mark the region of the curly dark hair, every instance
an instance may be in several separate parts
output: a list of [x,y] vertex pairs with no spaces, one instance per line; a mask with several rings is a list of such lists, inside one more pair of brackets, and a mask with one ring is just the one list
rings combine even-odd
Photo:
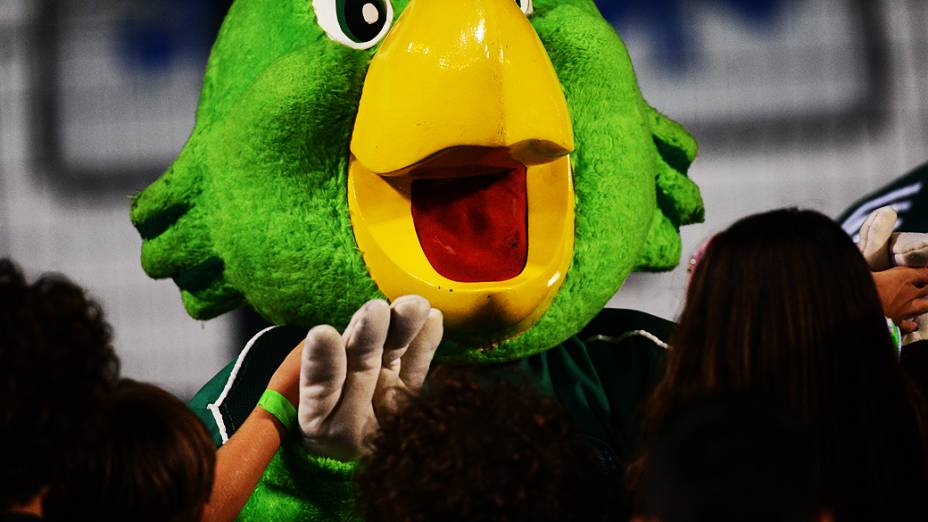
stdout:
[[118,380],[119,363],[111,344],[111,333],[100,306],[86,296],[84,290],[59,275],[44,275],[30,285],[13,262],[7,259],[0,259],[0,398],[0,463],[0,511],[30,501],[45,487],[53,484],[60,471],[66,467],[73,449],[82,444],[93,430],[95,404]]
[[594,521],[604,519],[609,497],[619,495],[609,487],[602,467],[592,452],[572,428],[565,414],[554,400],[518,382],[481,380],[473,370],[443,368],[431,377],[426,391],[418,397],[409,399],[408,405],[399,413],[381,420],[381,430],[371,443],[371,453],[363,459],[356,477],[363,517],[369,522],[469,521]]

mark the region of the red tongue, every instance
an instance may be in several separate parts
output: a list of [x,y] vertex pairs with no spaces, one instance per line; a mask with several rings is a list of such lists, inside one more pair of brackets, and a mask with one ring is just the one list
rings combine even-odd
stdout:
[[456,282],[490,282],[510,279],[520,274],[524,268],[527,257],[527,216],[526,169],[521,165],[505,173],[446,179],[421,179],[414,181],[412,188],[412,215],[420,244],[432,267],[443,276]]

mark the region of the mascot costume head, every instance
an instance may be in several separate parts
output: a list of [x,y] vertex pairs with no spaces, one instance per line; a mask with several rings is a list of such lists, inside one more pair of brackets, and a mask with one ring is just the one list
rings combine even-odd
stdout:
[[563,341],[594,317],[632,271],[675,267],[680,255],[679,226],[702,219],[699,190],[685,175],[697,145],[680,126],[656,112],[642,98],[624,45],[590,0],[472,0],[449,2],[434,0],[238,0],[231,8],[211,54],[193,133],[170,170],[136,198],[131,217],[143,238],[142,263],[149,276],[175,280],[190,316],[205,320],[247,303],[273,323],[311,326],[318,323],[344,324],[367,299],[418,293],[444,312],[447,336],[439,357],[478,362],[521,358]]
[[371,298],[420,294],[444,313],[446,334],[437,354],[444,361],[484,364],[517,360],[543,352],[577,333],[596,316],[632,270],[667,270],[679,263],[679,226],[702,220],[703,210],[698,188],[685,174],[696,153],[696,144],[682,127],[660,114],[642,98],[627,51],[612,26],[602,18],[592,0],[237,0],[231,7],[211,53],[193,132],[171,169],[135,198],[131,218],[143,238],[142,265],[150,277],[174,279],[189,315],[205,320],[247,303],[273,323],[308,327],[322,322],[344,327],[356,309]]

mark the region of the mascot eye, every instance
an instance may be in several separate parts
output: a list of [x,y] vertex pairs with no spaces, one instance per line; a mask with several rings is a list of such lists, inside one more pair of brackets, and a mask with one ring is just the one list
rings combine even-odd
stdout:
[[523,12],[527,15],[531,15],[533,12],[533,7],[532,0],[516,0],[517,4]]
[[330,38],[346,46],[360,50],[370,48],[381,40],[388,31],[393,19],[393,10],[390,0],[313,0],[312,4],[319,24]]

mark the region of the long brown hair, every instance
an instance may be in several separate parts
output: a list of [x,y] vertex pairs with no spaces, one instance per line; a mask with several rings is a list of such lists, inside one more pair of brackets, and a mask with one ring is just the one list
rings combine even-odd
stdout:
[[923,498],[928,482],[924,430],[918,413],[921,408],[899,365],[883,316],[873,280],[863,258],[843,231],[827,217],[812,211],[784,209],[745,218],[714,238],[690,281],[686,303],[672,340],[665,376],[653,394],[648,407],[646,432],[654,433],[671,410],[693,396],[717,393],[749,393],[779,406],[806,426],[813,435],[823,505],[832,507],[839,519],[882,519],[893,513],[906,519],[918,509],[926,516]]

